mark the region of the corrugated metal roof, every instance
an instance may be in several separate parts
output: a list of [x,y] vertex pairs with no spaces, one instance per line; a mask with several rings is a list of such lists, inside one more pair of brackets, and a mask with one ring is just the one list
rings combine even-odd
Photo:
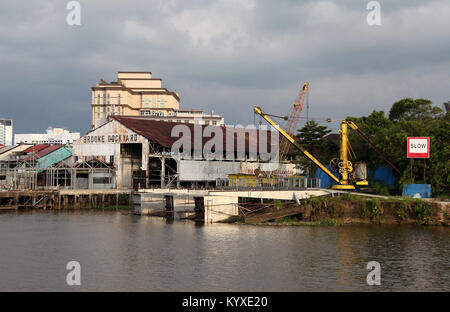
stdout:
[[51,145],[25,158],[24,161],[26,161],[35,160],[45,156],[48,154],[61,148],[65,146],[61,144],[57,144],[59,145]]
[[38,166],[40,170],[42,170],[52,166],[67,158],[72,156],[73,152],[72,147],[63,145],[59,148],[38,159]]
[[33,146],[23,151],[23,152],[28,153],[39,152],[41,150],[50,146],[49,144],[39,144],[34,146]]
[[[149,119],[117,116],[112,116],[111,118],[116,120],[129,129],[146,138],[150,141],[166,148],[171,148],[172,146],[181,136],[177,137],[171,137],[172,129],[179,124],[187,127],[191,130],[191,146],[193,146],[194,138],[194,127],[201,127],[203,132],[206,125],[201,125],[203,126],[187,123],[179,123],[153,120]],[[223,137],[222,136],[223,148],[226,149],[226,136],[234,134],[235,138],[233,144],[234,151],[242,151],[239,147],[236,140],[237,134],[235,133],[242,133],[248,132],[245,136],[245,151],[249,151],[249,144],[255,144],[259,152],[259,140],[261,137],[266,139],[268,148],[267,151],[271,152],[271,136],[269,131],[252,129],[236,128],[221,126],[208,126],[213,127],[221,128]],[[212,138],[210,137],[202,137],[202,147]],[[281,136],[279,133],[278,135],[281,141]],[[211,136],[214,137],[215,134]]]
[[0,154],[4,153],[17,147],[15,146],[3,146],[0,150]]
[[20,145],[10,146],[6,146],[0,150],[0,161],[7,160],[9,156],[15,153],[20,153],[31,146],[30,144],[18,144]]
[[0,154],[7,153],[5,152],[11,151],[18,148],[22,146],[23,145],[14,145],[10,146],[5,146],[0,150]]

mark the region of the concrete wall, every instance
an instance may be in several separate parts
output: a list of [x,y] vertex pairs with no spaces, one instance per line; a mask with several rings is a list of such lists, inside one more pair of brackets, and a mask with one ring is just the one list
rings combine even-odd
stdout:
[[194,213],[195,205],[194,197],[204,196],[208,194],[208,191],[183,189],[179,190],[163,189],[155,189],[151,190],[141,190],[134,195],[135,213],[144,215],[159,212],[165,211],[165,196],[168,195],[173,196],[175,219],[185,218]]
[[143,215],[147,215],[156,212],[164,211],[165,207],[164,194],[170,191],[169,189],[156,189],[154,190],[140,190],[134,194],[134,205],[135,213]]
[[228,175],[234,173],[239,173],[240,169],[240,162],[231,162],[209,161],[180,160],[180,166],[179,170],[180,177],[180,181],[214,181],[219,178],[224,179],[228,178]]
[[219,196],[209,195],[204,197],[205,216],[204,223],[211,223],[224,221],[231,217],[238,215],[238,196],[228,195],[230,196]]

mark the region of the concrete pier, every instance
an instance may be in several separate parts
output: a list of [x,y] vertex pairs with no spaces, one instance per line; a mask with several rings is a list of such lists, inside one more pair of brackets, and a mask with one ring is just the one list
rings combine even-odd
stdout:
[[[296,201],[312,197],[334,195],[337,191],[325,189],[289,190],[277,191],[279,190],[267,191],[230,191],[208,190],[170,189],[144,189],[134,193],[134,205],[136,214],[145,215],[157,215],[164,216],[166,208],[173,209],[173,219],[193,218],[197,221],[206,223],[223,222],[239,216],[239,202],[249,200],[269,200]],[[171,201],[168,206],[167,200]]]

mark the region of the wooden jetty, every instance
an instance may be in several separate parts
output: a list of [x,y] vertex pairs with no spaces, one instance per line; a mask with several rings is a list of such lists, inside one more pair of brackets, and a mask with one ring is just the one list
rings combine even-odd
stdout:
[[71,190],[28,190],[6,191],[0,191],[0,210],[13,210],[30,208],[49,209],[87,209],[113,207],[121,205],[133,205],[133,201],[132,190],[124,189],[109,189]]

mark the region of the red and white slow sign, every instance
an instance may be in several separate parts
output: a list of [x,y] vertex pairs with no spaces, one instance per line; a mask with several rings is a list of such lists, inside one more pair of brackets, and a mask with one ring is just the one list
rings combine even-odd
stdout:
[[410,158],[429,158],[430,156],[430,138],[428,137],[408,137],[407,140],[408,145],[407,150],[407,157]]

